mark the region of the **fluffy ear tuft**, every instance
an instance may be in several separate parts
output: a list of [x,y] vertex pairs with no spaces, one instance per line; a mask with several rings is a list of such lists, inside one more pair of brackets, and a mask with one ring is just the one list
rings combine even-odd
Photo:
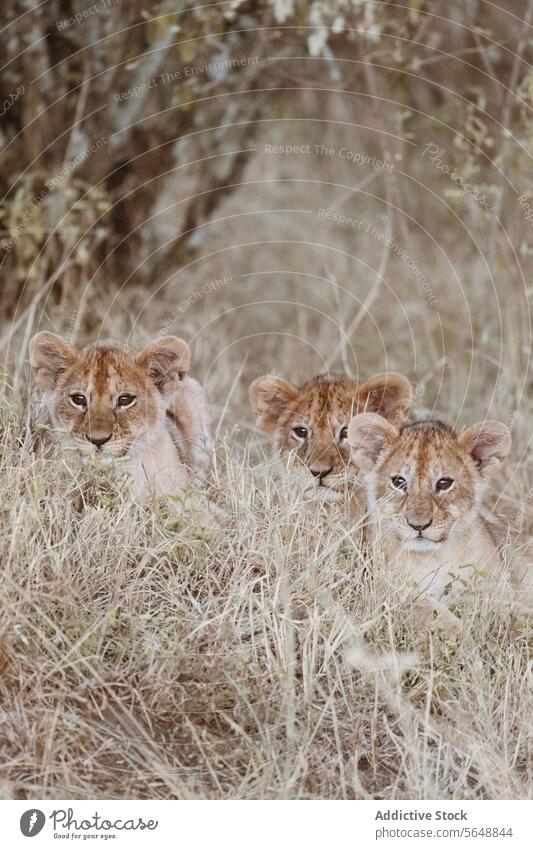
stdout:
[[361,386],[358,391],[358,409],[362,412],[369,412],[378,413],[393,424],[399,425],[403,424],[412,402],[413,392],[410,381],[404,376],[398,373],[391,372],[384,374],[379,374],[372,377]]
[[136,360],[139,365],[147,370],[150,377],[162,394],[171,394],[176,383],[184,378],[189,370],[191,357],[188,344],[183,340],[174,336],[167,336],[153,341],[137,355]]
[[46,330],[35,335],[31,340],[29,348],[30,363],[35,375],[37,385],[43,392],[49,392],[53,390],[61,374],[75,362],[77,355],[73,347],[59,336]]
[[510,452],[512,443],[510,431],[504,424],[493,420],[488,420],[472,425],[463,431],[458,437],[458,441],[462,448],[469,453],[476,464],[482,477],[488,477],[496,470],[503,460]]
[[392,442],[398,435],[398,429],[382,416],[374,413],[361,413],[352,418],[348,427],[348,440],[352,450],[355,461],[362,471],[370,471],[377,461],[380,455]]
[[282,379],[271,375],[265,375],[254,380],[249,389],[249,397],[251,406],[257,417],[257,426],[268,433],[274,429],[281,414],[286,408],[298,395],[298,389]]

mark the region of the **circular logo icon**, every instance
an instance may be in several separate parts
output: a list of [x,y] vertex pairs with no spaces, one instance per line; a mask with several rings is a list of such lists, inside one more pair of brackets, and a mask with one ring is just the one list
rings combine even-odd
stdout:
[[46,818],[44,813],[38,809],[29,809],[23,813],[20,819],[20,829],[23,835],[27,837],[33,837],[40,833],[45,824]]

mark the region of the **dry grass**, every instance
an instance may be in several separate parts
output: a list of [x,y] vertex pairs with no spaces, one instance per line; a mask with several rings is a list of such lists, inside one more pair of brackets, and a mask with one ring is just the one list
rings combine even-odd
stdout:
[[193,509],[179,510],[175,504],[133,505],[118,469],[70,466],[59,452],[40,460],[31,449],[40,425],[27,425],[7,403],[3,409],[0,517],[4,556],[1,631],[1,676],[2,796],[43,798],[524,798],[532,796],[530,630],[510,613],[504,594],[464,599],[459,609],[467,624],[465,639],[457,646],[439,637],[421,643],[399,589],[377,558],[369,562],[360,550],[357,534],[339,513],[325,516],[303,509],[294,490],[273,487],[267,469],[257,464],[257,446],[250,452],[230,437],[219,444],[217,495],[230,517],[226,531],[210,534],[199,527]]

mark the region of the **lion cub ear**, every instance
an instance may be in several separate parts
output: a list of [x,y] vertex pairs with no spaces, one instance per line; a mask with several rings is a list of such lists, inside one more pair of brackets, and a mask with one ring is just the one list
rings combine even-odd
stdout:
[[392,372],[388,373],[375,375],[359,387],[357,397],[357,407],[359,411],[378,413],[383,417],[394,424],[399,425],[403,424],[412,403],[413,391],[410,381],[404,376],[398,373]]
[[472,458],[476,464],[481,476],[487,478],[496,470],[506,456],[510,453],[512,441],[509,429],[502,423],[492,420],[487,420],[466,428],[458,437],[459,444]]
[[391,445],[393,441],[398,435],[398,429],[382,416],[374,413],[361,413],[352,418],[348,427],[348,441],[352,450],[354,460],[362,471],[370,471],[384,450]]
[[162,394],[170,394],[177,381],[183,380],[189,370],[191,356],[188,344],[183,340],[174,336],[167,336],[153,341],[137,355],[136,362],[142,368],[147,370],[150,377]]
[[254,380],[249,389],[249,397],[251,406],[257,417],[257,426],[267,432],[272,431],[275,427],[281,414],[286,408],[298,395],[298,389],[283,379],[270,375],[265,375]]
[[36,382],[41,391],[48,392],[53,390],[61,374],[77,360],[77,354],[74,348],[59,336],[46,330],[37,334],[32,338],[29,348],[30,364],[35,373]]

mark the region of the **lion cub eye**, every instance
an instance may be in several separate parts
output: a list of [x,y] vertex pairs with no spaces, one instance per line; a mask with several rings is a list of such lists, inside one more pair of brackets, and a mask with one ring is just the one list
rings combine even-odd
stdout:
[[307,437],[308,433],[308,429],[302,426],[298,426],[294,428],[293,429],[293,433],[299,438],[303,439]]
[[134,395],[126,393],[119,396],[117,400],[117,406],[120,408],[126,408],[132,406],[136,399]]
[[75,393],[70,396],[70,400],[73,406],[81,408],[86,410],[87,405],[87,401],[86,396],[80,393]]
[[440,478],[436,483],[436,487],[435,487],[437,491],[444,491],[448,490],[453,486],[454,480],[450,478]]
[[407,488],[407,482],[405,478],[401,476],[391,476],[391,484],[394,489],[401,491],[405,491]]
[[348,428],[345,426],[341,428],[339,435],[339,442],[346,440],[348,435]]

